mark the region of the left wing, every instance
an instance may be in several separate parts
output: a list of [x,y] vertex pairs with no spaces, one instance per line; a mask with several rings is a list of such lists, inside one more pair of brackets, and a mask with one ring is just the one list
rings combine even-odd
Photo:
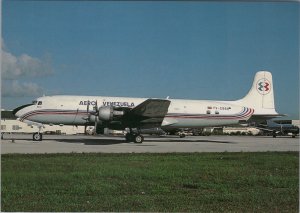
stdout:
[[125,125],[130,127],[133,128],[150,128],[157,127],[161,126],[161,124],[166,114],[167,114],[170,103],[170,100],[160,99],[147,99],[147,100],[143,102],[134,108],[129,111],[123,116],[122,121]]
[[246,122],[252,123],[250,122],[260,123],[264,121],[269,120],[275,118],[279,118],[284,116],[288,116],[285,114],[272,114],[274,115],[270,114],[261,115],[259,114],[255,114],[253,115],[252,115],[250,119]]

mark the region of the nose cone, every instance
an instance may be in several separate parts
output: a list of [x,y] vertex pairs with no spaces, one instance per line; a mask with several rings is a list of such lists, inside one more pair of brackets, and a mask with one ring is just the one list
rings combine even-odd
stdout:
[[14,109],[13,112],[13,113],[16,117],[20,117],[22,115],[21,110],[25,108],[26,107],[33,105],[31,104],[26,104],[28,105],[23,105]]

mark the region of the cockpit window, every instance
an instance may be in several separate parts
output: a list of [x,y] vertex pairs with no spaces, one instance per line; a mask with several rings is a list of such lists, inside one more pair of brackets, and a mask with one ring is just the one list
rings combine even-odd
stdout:
[[39,100],[38,105],[42,105],[42,101],[40,101]]
[[37,104],[37,101],[32,101],[32,104],[35,105]]

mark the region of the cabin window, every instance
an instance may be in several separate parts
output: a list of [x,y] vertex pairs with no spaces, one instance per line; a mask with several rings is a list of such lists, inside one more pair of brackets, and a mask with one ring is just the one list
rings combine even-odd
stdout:
[[38,105],[42,105],[42,101],[40,101],[39,100]]
[[219,111],[215,111],[215,114],[219,114]]
[[212,111],[208,110],[207,109],[206,114],[211,114],[211,112]]

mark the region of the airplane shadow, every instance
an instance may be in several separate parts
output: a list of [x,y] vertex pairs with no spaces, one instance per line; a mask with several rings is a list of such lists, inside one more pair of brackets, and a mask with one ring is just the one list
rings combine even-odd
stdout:
[[208,143],[215,143],[230,144],[234,144],[237,142],[226,141],[210,140],[187,140],[189,139],[181,140],[171,140],[173,139],[167,140],[146,140],[145,138],[145,141],[150,142],[174,142],[174,143],[178,142],[183,143],[181,142],[186,143],[184,142],[189,143],[197,142]]
[[94,139],[53,139],[54,141],[64,143],[82,143],[86,145],[106,145],[123,144],[127,144],[128,142],[123,139],[105,139],[98,138]]
[[[139,144],[132,142],[128,142],[121,138],[112,139],[100,138],[95,138],[91,139],[52,139],[55,141],[63,143],[82,143],[86,145],[105,145],[124,144],[131,144],[141,146],[157,146],[155,145],[147,144],[143,143]],[[192,140],[187,139],[181,140],[183,139],[165,139],[167,138],[161,139],[157,139],[157,137],[154,141],[152,138],[148,138],[146,136],[144,142],[165,143],[165,142],[180,143],[192,143],[196,142],[207,143],[211,143],[230,144],[235,144],[235,142],[228,141],[208,140],[196,140],[190,139]]]
[[[118,137],[116,138],[113,137],[111,138],[93,137],[89,138],[51,138],[43,137],[45,138],[41,141],[37,141],[33,143],[43,143],[44,140],[45,141],[53,141],[61,143],[80,143],[86,145],[104,145],[125,144],[130,144],[138,146],[157,146],[154,144],[144,144],[146,143],[137,144],[133,142],[128,142],[123,138]],[[163,143],[169,142],[176,143],[193,143],[197,142],[204,143],[209,143],[230,144],[236,144],[236,142],[220,140],[204,139],[183,138],[167,137],[147,137],[146,135],[144,142]],[[4,140],[13,141],[11,140],[17,141],[21,140],[24,141],[33,142],[32,140],[31,138],[26,138],[18,137],[20,138],[12,137],[10,138],[4,138]]]

